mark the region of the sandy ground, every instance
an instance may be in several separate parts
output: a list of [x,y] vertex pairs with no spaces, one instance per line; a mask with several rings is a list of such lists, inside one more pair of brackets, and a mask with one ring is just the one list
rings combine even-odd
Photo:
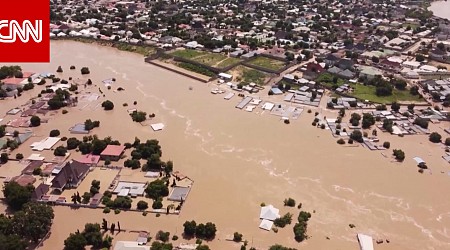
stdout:
[[[239,245],[226,240],[236,231],[243,234],[249,245],[264,249],[276,243],[301,249],[359,249],[355,233],[367,233],[375,238],[390,239],[391,243],[378,245],[375,249],[450,249],[450,201],[445,191],[450,188],[448,163],[441,158],[444,152],[441,146],[430,143],[425,135],[400,138],[379,132],[382,141],[389,140],[392,148],[402,148],[407,156],[403,163],[397,163],[390,156],[386,158],[379,152],[372,152],[361,147],[340,146],[328,131],[310,126],[315,114],[304,112],[299,119],[286,126],[279,118],[260,110],[250,113],[233,108],[239,101],[237,96],[227,102],[220,96],[210,94],[210,86],[145,63],[141,56],[93,45],[64,41],[54,41],[52,45],[52,60],[50,64],[32,64],[22,65],[25,71],[54,72],[59,64],[65,71],[60,77],[91,78],[96,86],[91,87],[93,92],[101,87],[106,96],[100,98],[99,102],[110,98],[115,104],[115,110],[106,112],[98,108],[72,108],[67,115],[58,114],[34,131],[37,135],[20,147],[26,157],[31,151],[30,144],[47,136],[51,129],[59,128],[64,136],[69,136],[68,127],[89,118],[101,121],[100,127],[93,132],[101,137],[110,136],[123,142],[131,142],[137,136],[142,139],[159,139],[163,149],[163,159],[175,161],[173,166],[196,181],[180,215],[156,217],[150,214],[145,217],[138,213],[103,214],[101,210],[84,209],[72,210],[66,207],[55,207],[55,220],[50,237],[40,249],[61,249],[65,238],[88,222],[101,222],[102,218],[121,221],[122,228],[150,231],[152,238],[159,229],[179,235],[186,220],[216,223],[218,230],[216,239],[208,244],[214,249],[239,249]],[[300,244],[295,242],[291,224],[275,233],[258,230],[260,203],[264,202],[280,208],[280,213],[293,212],[295,220],[299,210],[283,207],[283,199],[291,197],[302,203],[304,210],[314,212],[307,228],[311,238]],[[165,123],[164,131],[154,132],[149,128],[133,122],[126,112],[136,99],[137,109],[156,114],[154,121]],[[12,107],[20,106],[31,92],[18,99],[1,102],[0,113],[4,113]],[[419,174],[413,156],[421,156],[431,169],[433,174]],[[125,87],[125,92],[107,91],[100,81],[112,77],[118,79],[112,88]],[[91,70],[91,76],[81,76],[78,69],[87,65]],[[446,136],[442,128],[449,127],[447,122],[430,128]],[[115,239],[134,240],[135,235],[119,234]],[[336,116],[335,112],[318,109],[323,115]],[[78,70],[70,71],[69,65],[76,65]],[[129,107],[121,107],[127,101]],[[351,222],[356,228],[348,228]]]

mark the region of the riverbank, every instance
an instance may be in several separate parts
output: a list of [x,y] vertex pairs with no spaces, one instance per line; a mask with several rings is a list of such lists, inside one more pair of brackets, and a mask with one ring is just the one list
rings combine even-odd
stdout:
[[[52,129],[59,129],[62,136],[72,137],[67,130],[74,124],[89,119],[100,120],[101,126],[92,132],[101,138],[109,136],[122,142],[133,141],[135,137],[159,140],[164,151],[163,160],[172,160],[176,170],[189,174],[195,183],[181,214],[177,216],[143,216],[138,213],[103,214],[100,210],[86,209],[73,210],[67,207],[56,207],[52,234],[40,249],[62,248],[64,241],[70,233],[82,228],[86,222],[100,222],[103,217],[111,221],[118,220],[124,229],[149,231],[152,237],[160,230],[169,231],[173,235],[181,236],[184,221],[194,220],[198,223],[214,222],[218,230],[216,239],[207,243],[213,249],[239,249],[240,245],[227,240],[236,232],[242,233],[249,245],[263,250],[276,243],[299,249],[358,249],[355,233],[364,233],[376,238],[389,239],[391,243],[378,245],[376,250],[450,249],[450,218],[448,211],[450,204],[442,190],[449,189],[448,163],[442,160],[440,146],[429,142],[427,136],[407,136],[400,138],[378,131],[380,141],[390,141],[391,147],[405,150],[406,157],[403,163],[398,163],[390,157],[390,152],[386,151],[387,157],[360,147],[341,147],[328,132],[311,126],[315,110],[324,116],[335,117],[338,111],[315,109],[310,113],[304,112],[298,120],[287,125],[267,113],[248,113],[234,108],[238,99],[226,101],[210,93],[210,86],[144,62],[140,54],[119,51],[113,48],[69,41],[51,41],[52,61],[48,64],[21,64],[24,71],[53,72],[61,65],[65,71],[57,77],[94,81],[90,91],[97,94],[99,88],[103,93],[95,103],[85,108],[81,105],[72,109],[65,116],[59,113],[49,116],[49,123],[36,128],[35,137],[19,147],[26,157],[31,153],[31,143],[46,137]],[[288,212],[298,215],[298,209],[283,206],[283,200],[289,196],[302,204],[302,210],[313,213],[308,225],[309,239],[302,243],[295,242],[291,224],[275,233],[258,229],[261,202],[278,207],[282,215]],[[133,122],[122,104],[135,102],[136,109],[156,114],[155,121],[165,123],[164,131],[157,132]],[[433,174],[418,174],[414,156],[418,156],[426,161]],[[25,101],[19,98],[8,100],[0,106],[0,114]],[[109,99],[115,103],[114,110],[106,112],[97,104]],[[430,124],[430,128],[443,134],[448,123]],[[134,235],[118,234],[114,240],[136,240]],[[117,78],[110,91],[102,82],[102,80]],[[87,66],[91,75],[80,75],[79,68]],[[266,96],[267,100],[276,103],[276,96]],[[120,86],[126,91],[115,92]],[[68,70],[74,64],[78,70]],[[186,241],[180,239],[174,244]],[[349,113],[344,119],[349,120]]]
[[89,44],[93,44],[103,46],[115,48],[119,50],[124,51],[135,53],[142,55],[146,57],[150,55],[155,53],[157,49],[155,47],[148,45],[137,44],[133,44],[115,41],[97,39],[93,38],[85,37],[72,37],[68,36],[66,37],[62,37],[52,38],[52,40],[64,40],[73,41],[85,43]]

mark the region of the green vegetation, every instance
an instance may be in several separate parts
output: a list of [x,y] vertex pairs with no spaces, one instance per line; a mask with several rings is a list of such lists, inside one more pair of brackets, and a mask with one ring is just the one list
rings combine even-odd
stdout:
[[137,203],[137,208],[140,210],[144,210],[148,208],[148,203],[142,200]]
[[103,102],[102,102],[101,106],[105,109],[103,110],[112,110],[114,109],[114,105],[113,102],[109,101],[111,100],[107,100]]
[[239,58],[229,57],[224,60],[218,63],[215,67],[220,68],[224,68],[237,63],[241,61]]
[[167,196],[169,193],[168,187],[166,186],[164,181],[162,180],[156,180],[151,182],[150,182],[148,186],[146,187],[145,191],[149,197],[155,200]]
[[293,199],[289,197],[290,198],[285,199],[284,202],[284,206],[295,207],[296,201]]
[[439,133],[435,132],[432,132],[429,136],[429,141],[434,143],[438,143],[441,142],[442,137]]
[[405,154],[402,150],[398,149],[394,149],[393,151],[393,155],[394,155],[396,160],[402,162],[405,158]]
[[189,238],[195,236],[200,239],[206,239],[210,240],[214,238],[217,230],[215,224],[209,222],[205,224],[198,224],[194,221],[187,221],[183,224],[184,230],[184,236]]
[[171,55],[187,59],[192,59],[199,56],[203,56],[203,55],[207,54],[207,52],[196,50],[188,49],[184,49],[186,50],[176,50],[170,53]]
[[[78,231],[75,233],[71,233],[68,238],[64,242],[64,250],[84,250],[86,246],[91,245],[93,249],[99,249],[103,248],[108,249],[112,246],[112,240],[113,238],[106,234],[103,239],[100,226],[98,223],[92,224],[94,223],[87,223],[82,233]],[[111,224],[111,230],[113,231],[112,226]]]
[[292,215],[291,213],[287,213],[281,217],[274,220],[274,225],[281,228],[284,228],[286,225],[291,224],[292,220]]
[[241,242],[242,240],[243,235],[238,232],[235,232],[233,235],[233,241],[236,242]]
[[41,121],[40,117],[36,116],[32,116],[30,120],[31,125],[32,127],[36,127],[40,126],[41,122]]
[[248,62],[250,64],[277,71],[284,67],[287,64],[283,61],[277,60],[266,57],[260,56],[257,57]]
[[271,250],[296,250],[298,249],[292,248],[290,248],[282,246],[283,245],[275,244],[277,245],[273,245],[268,249]]
[[207,69],[200,66],[195,65],[190,63],[182,62],[180,62],[176,64],[176,65],[184,69],[197,73],[207,76],[212,77],[216,74],[215,73]]
[[[253,82],[259,85],[264,85],[267,74],[257,70],[242,66],[239,66],[235,68],[234,67],[233,71],[236,71],[237,75],[239,75],[236,79],[236,81],[240,82],[241,84],[246,85]],[[228,73],[232,74],[232,71]]]
[[[353,92],[350,92],[347,94],[361,100],[367,100],[371,102],[384,104],[388,103],[399,102],[420,102],[424,100],[418,95],[412,94],[410,90],[406,89],[402,81],[395,80],[390,81],[392,82],[388,82],[382,83],[390,88],[386,88],[380,85],[378,87],[373,84],[365,84],[367,85],[356,83],[358,84],[347,82],[348,85],[353,88]],[[344,79],[339,78],[328,73],[322,73],[316,80],[316,81],[329,88],[335,89],[340,86],[346,83]],[[392,94],[386,94],[387,92]]]
[[34,186],[30,185],[24,187],[20,185],[16,182],[12,181],[10,182],[4,186],[3,191],[3,195],[4,193],[5,200],[9,207],[15,210],[21,210],[24,205],[25,204],[31,200],[31,194],[32,194],[34,190]]
[[53,208],[45,204],[35,203],[30,202],[24,205],[21,210],[9,216],[0,213],[0,245],[2,250],[23,250],[27,248],[29,243],[38,243],[49,231],[54,217]]
[[301,242],[309,237],[306,235],[307,229],[307,223],[311,216],[312,215],[308,212],[302,211],[299,214],[298,219],[298,223],[296,223],[293,229],[296,241]]
[[147,114],[146,112],[140,111],[135,111],[130,114],[130,117],[131,115],[133,121],[138,122],[142,122],[146,120]]

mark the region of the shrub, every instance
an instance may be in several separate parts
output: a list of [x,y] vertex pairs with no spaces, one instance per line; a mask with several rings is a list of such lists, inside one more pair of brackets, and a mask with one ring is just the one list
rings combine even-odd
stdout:
[[70,68],[70,70],[73,70],[77,68],[73,65],[71,65]]
[[177,235],[173,235],[172,240],[173,241],[174,241],[178,240],[178,236]]
[[68,112],[68,111],[64,109],[63,111],[62,109],[62,114],[67,114]]
[[38,167],[34,169],[32,173],[34,175],[41,175],[42,171],[42,169]]
[[66,148],[62,146],[58,146],[54,151],[54,155],[57,156],[65,156],[67,152],[67,149]]
[[286,225],[291,224],[292,220],[292,215],[291,213],[287,213],[281,217],[274,220],[274,225],[281,228],[284,228]]
[[432,143],[437,143],[441,142],[442,137],[439,133],[435,132],[432,132],[429,137],[429,141],[434,142]]
[[89,74],[90,74],[90,71],[88,67],[82,67],[81,69],[81,73],[82,75]]
[[321,124],[321,129],[325,129],[326,125],[325,127],[325,124]]
[[60,131],[56,129],[55,130],[51,130],[49,134],[50,137],[56,137],[60,135]]
[[111,209],[109,207],[105,207],[103,210],[103,213],[108,214],[106,213],[110,213]]
[[16,155],[16,159],[19,160],[23,159],[24,157],[22,153],[17,153]]
[[288,198],[284,200],[284,206],[295,207],[296,202],[295,200],[291,198]]
[[148,203],[144,201],[143,202],[142,200],[137,203],[137,208],[140,210],[144,210],[148,208]]
[[63,70],[61,66],[58,66],[57,70],[56,71],[56,72],[61,73],[63,72]]
[[427,129],[428,128],[428,124],[429,124],[427,120],[419,117],[415,119],[413,123],[423,128],[423,129]]
[[341,145],[345,144],[345,140],[341,138],[337,140],[337,143]]
[[32,127],[36,127],[40,126],[41,122],[41,119],[37,116],[32,116],[30,120],[30,121]]
[[450,146],[450,138],[446,138],[445,143],[446,146]]
[[105,109],[103,110],[111,110],[115,107],[114,106],[113,102],[112,102],[108,100],[107,100],[103,102],[101,106]]
[[162,200],[160,199],[156,199],[158,200],[154,200],[152,206],[153,209],[161,209],[163,207]]
[[353,139],[349,138],[348,140],[348,144],[353,144]]
[[170,232],[158,231],[156,235],[156,239],[161,241],[166,242],[168,241],[170,236]]
[[235,232],[233,236],[233,241],[236,242],[241,242],[242,240],[243,235],[237,232]]
[[394,155],[396,160],[401,161],[403,161],[405,158],[405,154],[402,150],[398,149],[394,149],[393,151],[393,155]]
[[390,142],[387,141],[383,143],[383,147],[387,149],[391,148],[390,147]]
[[116,214],[118,214],[122,211],[121,210],[117,208],[117,209],[114,210],[115,215]]
[[146,112],[138,111],[134,111],[131,115],[133,121],[138,122],[142,122],[146,120],[146,116],[147,116]]

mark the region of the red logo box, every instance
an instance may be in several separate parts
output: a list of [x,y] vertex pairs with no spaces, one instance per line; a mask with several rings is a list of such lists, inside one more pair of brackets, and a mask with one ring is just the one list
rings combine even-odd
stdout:
[[0,10],[0,62],[50,62],[50,0],[8,0],[2,2]]

